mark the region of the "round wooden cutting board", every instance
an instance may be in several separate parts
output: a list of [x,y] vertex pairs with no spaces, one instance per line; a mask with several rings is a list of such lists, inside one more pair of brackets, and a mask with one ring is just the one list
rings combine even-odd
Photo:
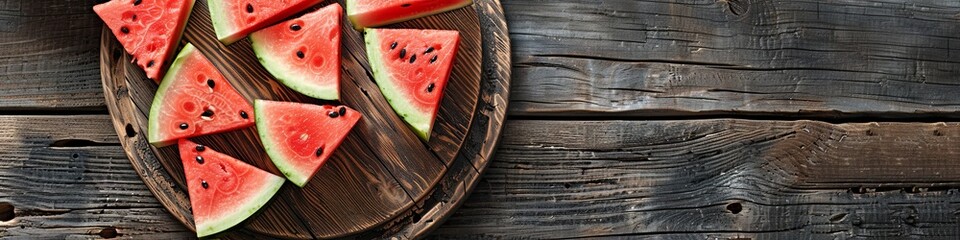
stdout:
[[[498,0],[475,0],[474,5],[446,13],[392,25],[385,28],[452,29],[461,31],[461,43],[453,71],[429,142],[421,142],[393,111],[376,86],[367,61],[362,35],[343,18],[341,103],[360,111],[363,117],[332,157],[303,188],[287,183],[262,210],[222,237],[334,238],[339,237],[364,238],[394,237],[415,239],[440,224],[467,196],[490,161],[504,121],[509,88],[510,50],[505,20]],[[155,148],[145,140],[147,116],[157,85],[135,66],[109,30],[102,33],[101,70],[107,104],[122,144],[135,169],[155,196],[173,215],[190,228],[194,228],[184,177],[176,146]],[[255,98],[312,103],[326,103],[299,94],[277,83],[258,62],[247,39],[225,47],[215,38],[205,0],[198,0],[180,45],[190,42],[195,45],[251,103]],[[268,158],[259,142],[255,128],[196,138],[195,141],[281,176]],[[324,6],[343,1],[326,1],[315,8]]]

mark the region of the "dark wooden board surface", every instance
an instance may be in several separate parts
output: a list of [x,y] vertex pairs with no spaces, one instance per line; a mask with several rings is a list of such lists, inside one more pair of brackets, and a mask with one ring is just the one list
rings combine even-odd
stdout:
[[[605,236],[695,239],[857,239],[879,238],[958,239],[958,178],[944,172],[957,169],[956,122],[934,123],[956,118],[957,43],[960,4],[950,1],[760,1],[641,1],[515,0],[502,3],[510,29],[514,68],[509,114],[516,119],[548,119],[507,121],[501,149],[462,208],[431,236],[439,238],[512,238]],[[0,168],[0,193],[0,217],[4,216],[4,203],[11,203],[18,215],[12,221],[0,221],[0,237],[96,237],[115,228],[121,237],[156,237],[193,235],[163,210],[142,183],[115,180],[136,177],[115,140],[108,139],[113,130],[106,114],[96,61],[99,54],[100,22],[90,10],[93,1],[9,1],[0,3],[0,22],[20,23],[20,29],[0,24],[0,43],[17,47],[0,49],[0,117],[2,123]],[[774,145],[795,142],[777,134],[801,125],[810,126],[815,144],[803,147],[811,151],[776,159]],[[110,173],[73,181],[71,186],[51,177],[25,178],[34,171],[63,173],[69,165],[112,166]],[[841,123],[848,120],[830,118],[831,123],[775,120],[853,116],[855,121],[900,121],[905,123]],[[771,121],[716,120],[688,121],[688,115],[759,118]],[[43,147],[61,139],[89,139],[90,133],[103,134],[102,140],[73,142],[64,148]],[[36,183],[18,186],[4,184],[8,178],[38,179]],[[119,195],[142,196],[141,202],[114,202]],[[699,149],[738,149],[715,156],[701,153]],[[69,37],[41,33],[47,28],[74,33]],[[55,193],[78,190],[76,197],[50,198]],[[709,132],[719,134],[699,140],[686,137]],[[71,160],[72,153],[86,151],[82,161]],[[31,125],[50,117],[61,117],[49,124]],[[930,169],[944,169],[940,175],[924,174]],[[840,142],[831,132],[847,132]],[[660,159],[641,155],[656,150]],[[840,155],[839,149],[864,153]],[[84,131],[60,130],[83,125]],[[643,121],[653,114],[663,121]],[[480,177],[469,172],[458,177]],[[84,117],[100,119],[86,124]],[[684,152],[683,143],[696,153]],[[49,59],[69,59],[63,64]],[[741,143],[720,141],[737,138]]]

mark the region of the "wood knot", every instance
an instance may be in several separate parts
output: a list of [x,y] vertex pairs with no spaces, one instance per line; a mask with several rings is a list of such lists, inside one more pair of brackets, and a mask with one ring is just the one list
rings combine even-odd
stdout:
[[15,209],[13,205],[9,203],[5,202],[0,202],[0,221],[8,221],[12,220],[16,217],[15,213]]
[[103,238],[114,238],[118,237],[119,234],[116,228],[112,227],[106,227],[99,232],[99,236]]
[[731,14],[735,15],[736,16],[740,16],[746,14],[749,10],[749,3],[745,2],[748,0],[719,0],[720,2],[724,2],[727,6],[727,7]]
[[727,210],[734,214],[737,214],[741,212],[742,210],[742,205],[739,203],[731,203],[726,206],[726,208]]

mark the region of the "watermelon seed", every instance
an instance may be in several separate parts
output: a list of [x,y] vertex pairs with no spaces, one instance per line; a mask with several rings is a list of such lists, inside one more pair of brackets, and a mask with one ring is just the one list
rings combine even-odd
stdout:
[[413,63],[416,61],[416,54],[413,54],[411,57],[409,62],[412,64]]
[[215,87],[215,83],[212,79],[208,79],[207,81],[207,85],[211,88],[214,88]]
[[434,83],[430,83],[427,87],[427,92],[432,92],[434,90],[435,86],[435,84]]
[[301,30],[301,26],[298,24],[293,24],[290,26],[291,30],[296,31],[297,31]]
[[196,161],[201,164],[205,163],[204,162],[204,158],[201,156],[196,156]]
[[401,7],[405,7],[403,8],[409,7],[412,5],[408,3],[404,3],[406,4],[402,4]]
[[393,42],[390,47],[391,51],[392,50],[396,48],[398,44],[397,42]]
[[319,147],[316,152],[316,156],[319,157],[323,154],[323,147]]
[[344,107],[340,107],[338,111],[339,115],[344,116],[346,112],[346,108]]
[[121,27],[120,31],[125,34],[128,34],[130,31],[127,27],[123,26],[125,27]]
[[303,52],[301,51],[297,51],[296,55],[297,55],[298,58],[303,59],[305,56]]
[[434,56],[430,59],[430,63],[434,63],[437,59],[438,56],[434,55],[436,56]]
[[432,47],[427,48],[425,52],[423,53],[425,54],[433,52],[435,50],[434,47],[430,46]]
[[208,109],[204,111],[201,115],[201,117],[204,117],[209,118],[213,116],[214,114],[215,113],[211,110]]
[[137,15],[135,14],[133,14],[131,18],[132,18],[133,21],[136,21],[137,19]]
[[142,0],[136,0],[133,2],[134,6],[136,6],[142,3]]
[[201,184],[204,189],[207,189],[209,187],[208,183],[204,180],[201,180]]
[[401,49],[399,55],[400,59],[402,59],[406,56],[406,52],[405,48],[403,49]]
[[179,126],[179,128],[184,130],[188,128],[190,126],[186,123],[181,123]]
[[246,11],[249,13],[253,13],[254,11],[254,9],[252,5],[248,3],[246,6]]
[[332,118],[336,118],[340,116],[338,112],[334,111],[329,111],[328,114],[329,117]]
[[248,116],[246,112],[244,111],[240,111],[240,116],[244,119],[248,119]]
[[146,66],[148,67],[146,68],[149,68],[153,66],[154,65],[154,61],[152,60],[148,62]]
[[201,152],[205,150],[205,146],[203,145],[199,145],[199,144],[195,147],[196,151]]

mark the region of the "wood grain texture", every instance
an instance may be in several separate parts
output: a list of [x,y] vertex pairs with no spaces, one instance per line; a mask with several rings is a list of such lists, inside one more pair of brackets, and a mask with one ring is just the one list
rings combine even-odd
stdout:
[[661,121],[508,121],[503,141],[497,156],[468,201],[436,234],[440,238],[644,237],[696,239],[712,238],[767,239],[859,239],[873,237],[935,239],[955,239],[960,236],[956,214],[960,209],[960,174],[960,123],[864,123],[834,124],[812,121],[757,121],[735,120]]
[[729,115],[915,117],[926,116],[959,117],[960,104],[955,93],[960,91],[960,27],[958,15],[960,2],[935,0],[909,1],[880,0],[854,1],[737,0],[653,1],[612,0],[602,2],[578,0],[532,0],[503,2],[514,47],[514,93],[509,114],[529,116],[628,116]]
[[[487,9],[481,12],[471,7],[391,26],[397,27],[455,29],[461,32],[462,42],[447,93],[441,105],[437,126],[430,141],[423,143],[406,127],[399,117],[394,113],[380,93],[366,64],[362,37],[344,19],[343,34],[344,53],[341,57],[344,74],[341,102],[361,112],[364,116],[331,160],[303,190],[289,185],[280,190],[277,197],[256,216],[243,224],[244,234],[261,234],[278,237],[301,238],[358,237],[364,238],[393,235],[406,238],[420,236],[436,224],[399,224],[419,221],[410,219],[421,216],[426,202],[432,202],[436,187],[453,184],[472,185],[461,181],[476,181],[477,171],[472,163],[487,163],[492,154],[504,117],[509,73],[508,44],[502,36],[485,42],[489,47],[481,47],[481,30],[503,36],[507,34],[498,2],[488,1],[484,6],[496,8],[500,23],[495,27],[481,29],[477,14],[492,11]],[[108,108],[115,117],[114,125],[136,169],[146,181],[149,188],[177,219],[191,227],[192,221],[177,152],[173,147],[156,149],[148,145],[141,134],[156,86],[128,61],[109,32],[104,31],[101,68]],[[268,99],[315,103],[322,103],[289,90],[275,82],[256,60],[246,39],[225,47],[215,39],[204,2],[200,1],[197,5],[185,32],[184,41],[192,43],[205,54],[239,92],[249,99]],[[253,128],[197,138],[198,142],[272,172],[279,173],[264,154]],[[460,166],[457,171],[470,170],[475,174],[473,178],[451,177],[446,174],[448,165]],[[433,211],[431,217],[439,220],[453,212],[451,207],[438,207],[441,211]],[[475,118],[484,119],[477,131],[468,132]],[[486,74],[497,79],[481,81],[481,66],[488,66]],[[471,151],[464,153],[458,149],[470,138]],[[492,62],[481,62],[482,57],[492,55]],[[455,159],[465,159],[458,165],[454,163]],[[459,203],[465,194],[453,200]],[[493,105],[505,106],[501,108],[489,108]],[[481,85],[489,89],[481,92]]]
[[80,0],[41,0],[37,1],[0,1],[0,50],[0,90],[0,111],[23,110],[69,110],[100,111],[104,109],[102,90],[100,86],[97,55],[99,47],[99,33],[103,24],[91,10],[95,2]]
[[89,116],[10,116],[0,116],[0,156],[0,205],[12,206],[14,214],[8,219],[0,219],[0,238],[44,238],[48,239],[116,237],[139,238],[187,238],[195,235],[172,217],[148,190],[127,160],[113,130],[109,128],[110,117],[105,115]]

